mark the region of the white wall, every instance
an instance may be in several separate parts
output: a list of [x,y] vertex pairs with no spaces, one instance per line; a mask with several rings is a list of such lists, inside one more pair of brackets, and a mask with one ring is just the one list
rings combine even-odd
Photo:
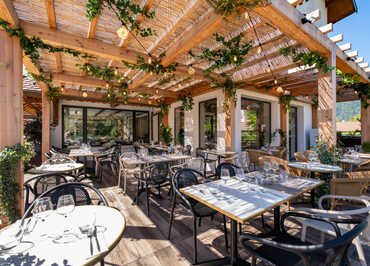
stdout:
[[310,104],[302,102],[295,101],[291,101],[291,106],[297,107],[298,114],[297,120],[298,124],[297,133],[298,141],[297,150],[300,152],[305,151],[303,150],[309,149],[309,145],[310,131],[312,128],[312,108]]
[[328,19],[327,18],[327,9],[325,5],[325,0],[310,0],[308,1],[303,1],[303,3],[302,5],[298,5],[297,8],[302,14],[308,14],[317,9],[321,10],[320,11],[320,19],[312,23],[319,27],[327,24]]
[[[142,106],[120,105],[117,106],[113,108],[109,104],[99,103],[86,102],[74,101],[61,100],[58,107],[59,111],[59,121],[58,126],[54,127],[51,127],[51,144],[52,146],[61,147],[62,145],[62,105],[74,106],[79,107],[92,107],[103,108],[118,109],[133,110],[148,111],[153,112],[151,111],[157,110],[155,108]],[[151,115],[149,115],[149,123],[151,123],[151,118],[150,120]],[[151,125],[149,125],[149,130],[151,129]]]

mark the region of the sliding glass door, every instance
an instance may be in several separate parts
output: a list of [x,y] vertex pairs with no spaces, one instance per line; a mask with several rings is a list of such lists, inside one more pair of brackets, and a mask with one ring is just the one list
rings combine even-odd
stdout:
[[199,147],[217,147],[217,99],[212,99],[199,103]]
[[257,149],[263,146],[268,144],[271,132],[271,107],[270,103],[250,99],[242,98],[241,103],[241,119],[240,123],[241,133],[241,143],[243,149],[248,148],[253,148]]
[[83,108],[74,107],[71,107],[67,108],[63,108],[63,135],[64,145],[67,146],[76,146],[80,145],[83,141]]
[[175,108],[175,123],[174,140],[175,144],[185,145],[184,144],[184,109],[181,107],[177,107],[179,108]]
[[291,107],[289,113],[289,158],[294,158],[294,153],[297,152],[297,142],[298,144],[297,137],[298,137],[297,132],[298,126],[297,128],[298,120],[298,111],[297,107]]

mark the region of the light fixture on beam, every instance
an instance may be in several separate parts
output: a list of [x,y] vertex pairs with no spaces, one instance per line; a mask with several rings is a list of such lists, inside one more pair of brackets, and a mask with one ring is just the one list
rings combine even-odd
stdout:
[[233,58],[234,62],[237,62],[238,60],[238,58],[235,54]]
[[119,38],[124,39],[128,36],[129,33],[125,26],[120,26],[122,27],[118,28],[116,32],[119,37]]
[[278,93],[283,93],[284,91],[282,87],[280,86],[278,86],[276,90]]
[[188,74],[190,75],[194,75],[195,74],[195,70],[190,64],[190,67],[188,69]]
[[249,20],[247,19],[249,19],[249,14],[250,13],[246,12],[244,14],[245,19]]
[[114,73],[117,77],[118,73],[119,75],[118,71],[118,67],[116,67]]
[[260,54],[262,53],[262,49],[260,45],[257,50],[257,53]]
[[84,91],[82,94],[83,97],[86,98],[88,97],[88,93]]

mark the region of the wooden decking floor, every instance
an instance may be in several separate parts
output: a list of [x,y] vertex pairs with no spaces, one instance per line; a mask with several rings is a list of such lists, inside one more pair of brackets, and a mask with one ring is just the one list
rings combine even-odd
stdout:
[[[128,180],[127,194],[123,194],[123,189],[116,184],[116,177],[112,176],[110,172],[105,172],[104,179],[102,184],[96,184],[100,189],[109,202],[110,206],[118,208],[126,218],[127,224],[123,237],[119,243],[111,253],[106,257],[105,261],[106,265],[161,265],[165,266],[190,265],[193,260],[193,241],[192,230],[193,226],[192,217],[179,206],[175,211],[175,221],[172,229],[171,240],[167,240],[170,209],[170,202],[166,191],[162,191],[162,198],[156,198],[152,197],[150,201],[150,216],[148,217],[146,212],[145,193],[141,195],[139,205],[133,205],[133,199],[136,193],[136,180],[132,178]],[[198,229],[198,259],[201,261],[221,257],[227,254],[225,248],[225,244],[222,226],[222,218],[219,214],[214,220],[207,218],[202,220],[201,226]],[[260,224],[260,219],[256,219],[242,226],[244,232],[259,233]],[[307,234],[308,239],[314,241],[319,239],[319,233],[310,230]],[[352,265],[360,265],[358,261],[356,253],[352,247],[351,253]],[[249,255],[239,246],[239,251],[240,257],[249,261]],[[268,212],[265,216],[265,222],[272,225],[272,214]],[[364,250],[367,255],[367,261],[370,262],[370,248],[368,245]],[[284,206],[282,211],[287,210]],[[230,223],[227,228],[230,230]]]

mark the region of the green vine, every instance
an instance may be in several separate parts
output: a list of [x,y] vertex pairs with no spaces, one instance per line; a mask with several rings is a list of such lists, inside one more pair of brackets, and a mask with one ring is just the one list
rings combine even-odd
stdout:
[[137,62],[135,63],[130,63],[126,61],[122,61],[124,65],[128,67],[133,70],[141,70],[147,73],[159,75],[160,74],[170,75],[172,72],[176,71],[176,67],[178,66],[178,63],[174,63],[167,66],[162,65],[162,58],[166,55],[163,53],[161,54],[160,54],[158,59],[157,59],[150,57],[148,63],[143,56],[139,55],[137,57]]
[[165,126],[162,124],[161,123],[160,132],[161,138],[162,138],[164,142],[168,144],[172,142],[173,138],[172,132],[170,131],[172,131],[170,127]]
[[191,111],[193,109],[194,101],[191,92],[184,92],[184,93],[179,95],[179,100],[181,100],[184,111]]
[[162,117],[163,116],[165,115],[168,114],[169,108],[169,104],[161,103],[159,107],[160,107]]
[[312,107],[316,109],[318,109],[318,97],[316,96],[314,97],[312,97],[312,101],[313,103]]
[[207,1],[214,9],[216,13],[226,17],[231,15],[236,14],[240,15],[245,9],[251,9],[260,5],[266,2],[267,1],[261,0],[207,0]]
[[189,53],[192,57],[201,59],[211,64],[207,71],[212,71],[217,70],[223,67],[234,64],[234,65],[239,66],[245,61],[245,56],[253,46],[253,42],[241,43],[243,37],[242,33],[228,41],[227,42],[226,38],[216,33],[214,34],[216,42],[220,45],[221,49],[215,49],[203,48],[200,54],[196,56],[191,50]]
[[285,112],[288,112],[290,110],[291,106],[291,101],[295,99],[295,97],[291,95],[286,95],[284,94],[279,97],[279,101],[283,108]]
[[332,66],[328,66],[328,62],[327,58],[322,57],[318,52],[311,52],[313,51],[305,52],[299,52],[295,49],[289,46],[285,48],[280,48],[279,51],[282,55],[287,56],[291,56],[293,62],[299,62],[303,65],[313,66],[320,71],[324,71],[322,72],[325,73],[329,71],[336,70],[336,75],[342,78],[339,84],[341,85],[346,89],[353,89],[360,99],[362,104],[366,109],[369,105],[370,95],[370,84],[366,83],[360,81],[360,76],[357,74],[345,73],[338,69]]
[[17,183],[15,178],[17,174],[17,168],[20,161],[26,162],[30,161],[34,154],[30,143],[25,143],[23,146],[19,143],[11,147],[5,147],[0,153],[0,205],[1,213],[7,216],[12,223],[19,217],[19,211],[17,208],[17,194],[20,190]]
[[149,12],[142,8],[140,5],[132,3],[132,1],[128,0],[88,0],[88,3],[86,5],[86,14],[90,21],[97,16],[101,14],[103,8],[107,8],[113,11],[123,26],[127,27],[131,32],[134,31],[142,37],[146,37],[151,36],[157,33],[149,27],[147,28],[140,26],[136,19],[137,16],[141,16],[147,19],[152,19],[156,16],[154,12]]

